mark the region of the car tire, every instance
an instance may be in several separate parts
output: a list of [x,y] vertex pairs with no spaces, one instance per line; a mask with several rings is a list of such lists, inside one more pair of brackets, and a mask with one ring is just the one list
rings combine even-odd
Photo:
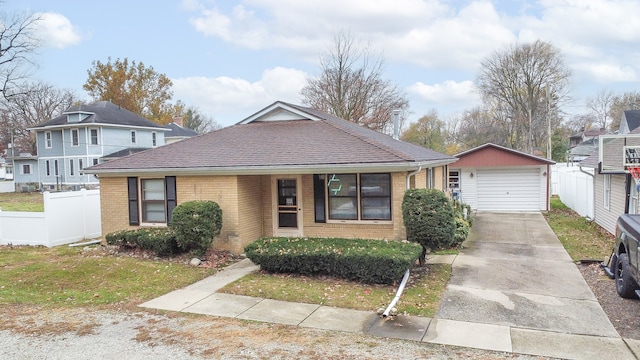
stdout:
[[616,290],[619,296],[625,298],[636,298],[636,294],[635,291],[639,288],[637,283],[631,276],[629,262],[627,254],[622,253],[618,257],[615,267],[615,278]]

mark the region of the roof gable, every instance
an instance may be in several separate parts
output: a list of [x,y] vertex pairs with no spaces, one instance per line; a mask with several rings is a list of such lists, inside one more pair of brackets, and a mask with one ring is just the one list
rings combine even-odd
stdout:
[[247,124],[255,122],[281,121],[302,120],[312,120],[316,121],[321,119],[318,117],[314,116],[301,108],[294,105],[279,101],[278,101],[259,111],[239,122],[238,124]]
[[555,162],[547,159],[542,158],[512,149],[490,143],[488,143],[455,155],[459,159],[456,163],[456,167],[486,167],[509,166],[536,165],[555,164]]

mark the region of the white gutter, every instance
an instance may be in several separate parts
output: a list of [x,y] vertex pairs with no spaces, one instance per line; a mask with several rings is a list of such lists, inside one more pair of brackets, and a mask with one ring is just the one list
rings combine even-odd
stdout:
[[94,174],[98,174],[105,177],[112,176],[120,176],[129,174],[142,176],[155,175],[171,176],[172,175],[258,175],[289,174],[344,173],[365,171],[370,172],[380,171],[381,172],[391,172],[410,171],[416,168],[416,164],[419,170],[424,167],[429,166],[441,166],[449,164],[456,160],[442,160],[426,161],[417,164],[413,162],[397,163],[383,164],[385,163],[368,164],[314,165],[282,165],[235,167],[213,167],[191,168],[156,168],[146,169],[142,168],[134,169],[94,169],[88,168],[84,170],[85,173]]

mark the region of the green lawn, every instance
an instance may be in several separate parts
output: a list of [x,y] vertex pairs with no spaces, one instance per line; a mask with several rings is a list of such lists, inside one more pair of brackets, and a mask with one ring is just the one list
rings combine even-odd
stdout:
[[614,237],[599,226],[594,222],[582,217],[562,203],[558,197],[551,198],[551,210],[545,214],[546,220],[569,254],[574,261],[587,260],[603,260],[611,254],[614,242]]
[[197,268],[174,262],[154,260],[144,260],[131,257],[109,255],[100,251],[83,253],[82,249],[63,246],[52,248],[22,246],[18,247],[2,246],[0,252],[0,305],[21,304],[44,306],[61,306],[68,307],[113,304],[124,307],[132,307],[158,296],[200,280],[209,275],[215,273],[215,269]]
[[40,192],[28,193],[12,192],[14,193],[0,193],[0,210],[5,211],[37,212],[44,212],[44,201],[43,196]]

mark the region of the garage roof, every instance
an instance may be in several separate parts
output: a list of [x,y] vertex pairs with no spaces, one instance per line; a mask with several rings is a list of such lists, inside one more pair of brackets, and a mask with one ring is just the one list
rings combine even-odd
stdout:
[[537,165],[546,165],[555,164],[554,161],[505,147],[491,143],[488,143],[455,155],[459,160],[455,163],[454,167],[497,167],[514,166]]

